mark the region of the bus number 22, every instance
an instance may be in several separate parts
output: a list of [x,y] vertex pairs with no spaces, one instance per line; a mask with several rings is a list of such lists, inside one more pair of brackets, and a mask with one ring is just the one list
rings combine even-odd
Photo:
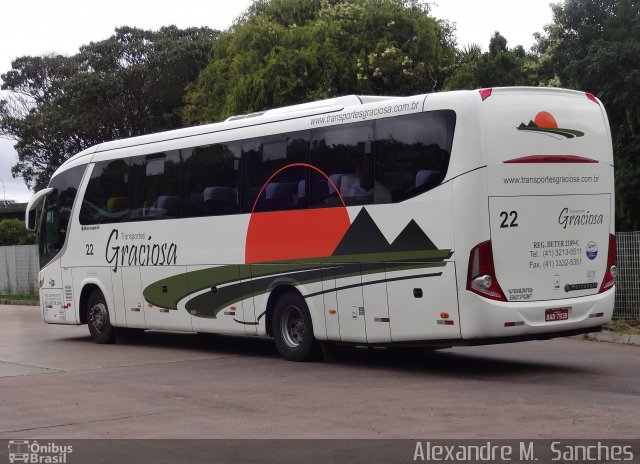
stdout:
[[[517,211],[512,211],[508,213],[506,211],[502,211],[499,216],[503,219],[502,220],[500,227],[501,228],[518,227],[517,221],[518,215]],[[511,218],[510,222],[508,222],[510,217]]]
[[86,255],[94,255],[93,246],[93,244],[86,244]]

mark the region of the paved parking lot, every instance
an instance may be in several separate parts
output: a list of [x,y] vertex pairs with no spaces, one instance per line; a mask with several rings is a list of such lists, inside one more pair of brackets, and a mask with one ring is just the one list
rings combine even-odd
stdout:
[[409,357],[380,350],[346,350],[337,361],[295,364],[281,360],[270,340],[153,332],[134,345],[94,345],[85,326],[55,326],[43,324],[38,307],[0,306],[0,438],[499,438],[636,438],[640,419],[640,347],[569,339],[424,352]]

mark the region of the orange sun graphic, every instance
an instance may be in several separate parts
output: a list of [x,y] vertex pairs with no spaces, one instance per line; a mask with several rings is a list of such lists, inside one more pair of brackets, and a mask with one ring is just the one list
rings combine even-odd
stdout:
[[[340,204],[334,207],[264,212],[251,212],[246,238],[245,259],[246,264],[294,259],[313,258],[331,256],[350,227],[351,223],[344,201],[340,196]],[[259,198],[266,193],[267,184],[276,180],[278,175],[289,168],[303,167],[319,173],[333,186],[335,191],[340,191],[327,175],[316,167],[303,163],[294,163],[280,169],[268,179],[258,195]],[[257,198],[252,210],[255,210],[258,200]]]
[[534,119],[534,123],[540,128],[553,129],[557,129],[558,125],[555,119],[551,113],[544,111],[540,111],[542,112],[537,113]]

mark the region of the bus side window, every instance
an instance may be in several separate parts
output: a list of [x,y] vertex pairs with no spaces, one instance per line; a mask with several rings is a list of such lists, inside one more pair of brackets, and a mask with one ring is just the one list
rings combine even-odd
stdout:
[[342,204],[340,196],[346,205],[359,205],[372,203],[373,197],[373,122],[362,122],[330,127],[326,127],[312,130],[310,157],[311,163],[329,176],[330,181],[316,171],[311,173],[311,207],[337,206]]
[[181,150],[183,162],[182,189],[182,217],[214,216],[239,213],[240,209],[239,187],[240,177],[239,169],[240,163],[240,142],[227,142]]
[[243,212],[259,212],[278,211],[308,208],[308,199],[309,169],[296,164],[307,163],[308,142],[309,138],[308,131],[300,131],[291,133],[253,139],[243,141],[242,165],[243,169]]
[[129,160],[127,158],[114,160],[98,162],[94,165],[84,196],[80,213],[80,224],[85,225],[120,222],[129,219]]
[[181,166],[180,152],[176,150],[163,153],[159,153],[134,157],[131,158],[131,220],[149,220],[175,218],[181,217],[180,198]]
[[376,130],[375,203],[398,202],[427,191],[439,185],[445,177],[448,167],[455,123],[455,112],[446,110],[442,110],[376,120]]

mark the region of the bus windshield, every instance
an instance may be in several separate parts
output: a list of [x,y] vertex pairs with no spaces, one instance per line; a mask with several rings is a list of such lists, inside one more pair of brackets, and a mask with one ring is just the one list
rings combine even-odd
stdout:
[[82,165],[68,170],[52,178],[49,187],[53,189],[50,195],[46,198],[42,213],[39,235],[39,241],[40,263],[41,267],[45,265],[63,248],[66,238],[69,221],[73,204],[86,166]]

